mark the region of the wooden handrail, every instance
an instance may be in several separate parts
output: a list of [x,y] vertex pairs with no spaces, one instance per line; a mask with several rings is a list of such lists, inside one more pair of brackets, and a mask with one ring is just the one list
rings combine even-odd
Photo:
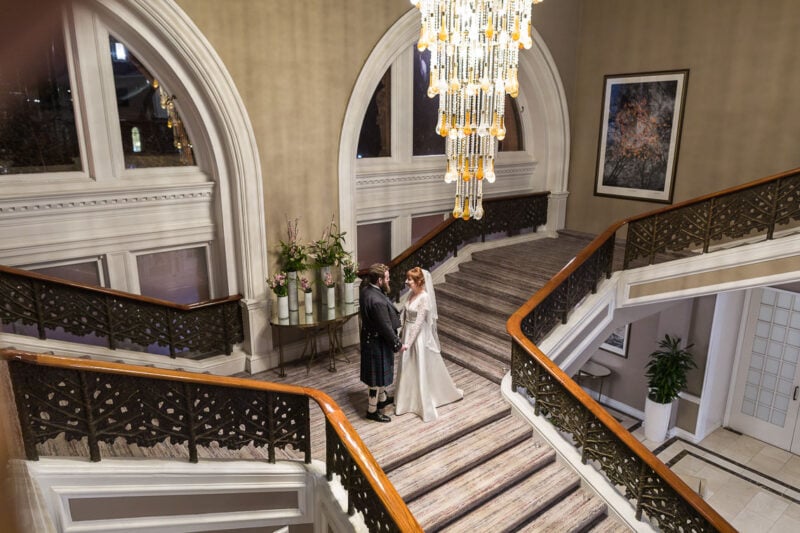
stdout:
[[168,355],[174,359],[178,356],[200,358],[232,353],[234,346],[244,340],[244,321],[240,304],[241,294],[188,304],[183,304],[75,282],[47,275],[0,265],[0,298],[4,303],[0,308],[0,321],[11,324],[16,323],[36,327],[36,334],[23,329],[23,334],[36,335],[41,339],[63,335],[59,330],[74,336],[92,335],[105,341],[111,350],[127,345],[151,353]]
[[[615,222],[597,237],[512,315],[507,322],[507,330],[516,344],[541,368],[546,372],[549,379],[556,383],[583,406],[615,439],[629,450],[673,490],[701,517],[713,528],[719,531],[735,531],[734,528],[612,417],[591,397],[542,352],[523,330],[523,322],[530,317],[536,317],[538,308],[566,286],[564,301],[566,308],[557,310],[561,315],[561,322],[565,323],[573,302],[578,303],[586,294],[570,294],[570,283],[582,284],[581,290],[586,290],[592,279],[605,269],[606,275],[610,276],[613,253],[600,258],[602,248],[612,244],[617,231],[630,224],[667,217],[673,213],[706,203],[710,203],[739,194],[746,194],[759,188],[770,187],[780,191],[780,182],[786,182],[785,189],[793,199],[784,208],[781,222],[800,219],[797,197],[800,168],[776,174],[747,183]],[[588,281],[575,274],[588,265],[594,268]],[[760,221],[761,226],[767,226],[767,238],[771,240],[774,220]],[[706,240],[703,244],[703,252],[709,251],[708,232],[706,232]],[[777,194],[773,193],[770,199],[774,207]],[[512,360],[512,375],[522,371],[515,369]],[[543,336],[543,332],[534,327],[537,336]],[[651,252],[651,263],[653,254],[659,251],[654,248]],[[598,264],[593,266],[589,263],[595,260]],[[777,217],[774,209],[770,216]],[[626,240],[626,266],[628,255]],[[637,515],[642,507],[637,505]],[[599,264],[601,260],[606,261],[605,265]],[[544,327],[549,332],[548,322]],[[537,378],[529,381],[535,383]]]
[[[458,254],[458,250],[467,244],[479,239],[483,242],[489,234],[504,232],[509,236],[520,232],[524,229],[533,231],[547,222],[547,204],[549,191],[507,196],[484,200],[485,216],[480,220],[471,220],[467,221],[450,217],[443,221],[427,233],[416,243],[389,262],[391,291],[395,298],[399,298],[400,293],[404,286],[405,271],[415,266],[430,270],[439,262]],[[366,270],[360,270],[358,274],[363,278],[366,274]]]
[[95,293],[102,294],[116,298],[140,302],[185,311],[207,307],[223,303],[234,302],[242,299],[242,295],[235,295],[197,302],[189,304],[181,304],[165,300],[92,285],[86,284],[22,269],[0,265],[0,272],[38,280]]
[[118,363],[79,359],[39,354],[11,349],[0,349],[0,359],[69,370],[104,373],[130,377],[163,380],[175,382],[208,385],[218,387],[293,394],[313,399],[321,409],[330,426],[336,433],[359,469],[365,476],[381,503],[394,521],[400,531],[422,531],[421,527],[341,409],[332,398],[323,392],[312,388],[258,381],[242,378],[197,374],[182,371],[142,367]]

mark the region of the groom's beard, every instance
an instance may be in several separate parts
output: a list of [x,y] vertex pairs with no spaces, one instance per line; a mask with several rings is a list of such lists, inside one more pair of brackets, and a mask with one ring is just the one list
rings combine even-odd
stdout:
[[387,283],[386,285],[385,283],[381,285],[380,288],[384,294],[388,296],[390,293],[390,288]]

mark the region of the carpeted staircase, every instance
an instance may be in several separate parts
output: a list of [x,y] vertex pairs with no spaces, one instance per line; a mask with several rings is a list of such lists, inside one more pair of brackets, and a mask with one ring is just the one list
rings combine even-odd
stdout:
[[[555,451],[533,436],[529,425],[504,410],[489,421],[476,425],[466,434],[453,434],[437,448],[412,459],[383,465],[389,477],[426,532],[443,531],[629,531],[628,527],[608,514],[604,501],[580,487],[580,478],[568,467],[557,461]],[[510,366],[510,338],[505,328],[506,319],[528,298],[592,240],[588,236],[564,232],[558,239],[545,239],[473,253],[471,261],[460,265],[458,271],[446,275],[446,282],[436,286],[440,338],[443,354],[448,360],[486,378],[486,388],[498,385]]]

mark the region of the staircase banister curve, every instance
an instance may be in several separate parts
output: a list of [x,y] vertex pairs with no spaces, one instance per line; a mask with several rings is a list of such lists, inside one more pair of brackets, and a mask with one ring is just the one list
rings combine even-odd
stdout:
[[182,304],[157,298],[140,295],[108,288],[85,284],[26,270],[0,265],[0,271],[22,277],[46,282],[122,299],[130,300],[184,311],[188,311],[230,302],[241,300],[242,296],[237,294],[188,304]]
[[199,374],[176,370],[151,368],[125,364],[84,359],[79,359],[27,352],[14,349],[0,349],[0,359],[10,362],[19,362],[62,369],[110,374],[121,376],[162,380],[185,383],[208,385],[218,387],[293,394],[313,399],[322,411],[329,425],[336,433],[358,468],[363,474],[381,503],[400,531],[421,532],[422,528],[341,409],[331,397],[322,391],[313,388],[258,381],[245,378]]
[[[688,209],[706,202],[713,202],[740,194],[744,195],[760,188],[771,187],[769,197],[772,209],[763,209],[763,205],[754,205],[763,198],[755,198],[753,210],[769,213],[758,224],[766,228],[767,239],[773,238],[772,232],[778,219],[775,208],[780,192],[784,192],[782,222],[800,220],[800,201],[797,194],[800,189],[800,167],[659,209],[620,220],[612,224],[553,277],[508,319],[506,327],[515,345],[519,347],[541,368],[576,400],[622,444],[645,464],[711,527],[719,531],[735,531],[733,527],[614,419],[592,398],[544,354],[523,330],[523,320],[549,318],[549,322],[533,332],[537,342],[551,330],[556,318],[566,323],[568,314],[590,290],[594,293],[599,272],[605,271],[606,276],[610,277],[613,254],[603,253],[603,248],[613,243],[617,230],[649,219],[658,220],[663,215]],[[649,251],[651,264],[654,254],[668,249],[666,245],[653,245]],[[536,310],[552,297],[555,301],[552,309],[545,309],[537,314]],[[675,245],[687,248],[693,241],[676,239]],[[580,277],[578,271],[586,267],[594,277]],[[703,243],[703,254],[708,251],[710,237],[707,232]],[[765,231],[757,226],[744,226],[748,229],[738,235],[745,235],[752,230]],[[512,352],[512,377],[524,371],[515,368]],[[630,240],[626,244],[625,269],[627,265]],[[641,516],[643,503],[637,503],[637,517]],[[728,221],[729,227],[735,227],[737,220]],[[558,317],[544,315],[548,313],[558,313]],[[536,375],[532,382],[537,385],[539,379]],[[663,217],[668,225],[672,223],[668,217]],[[574,283],[577,293],[571,290]]]

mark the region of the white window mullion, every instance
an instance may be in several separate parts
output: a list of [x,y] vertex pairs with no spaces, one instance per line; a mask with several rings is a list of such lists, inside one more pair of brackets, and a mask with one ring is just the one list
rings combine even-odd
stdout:
[[392,148],[393,160],[401,164],[410,164],[412,157],[413,100],[413,48],[408,46],[397,58],[392,67]]
[[[74,30],[70,35],[75,52],[80,58],[79,69],[71,57],[71,71],[75,73],[74,89],[77,94],[75,99],[85,138],[85,156],[88,160],[88,172],[97,181],[106,181],[115,178],[114,143],[119,144],[119,129],[116,120],[116,102],[113,84],[113,76],[109,76],[110,64],[108,49],[108,38],[104,28],[90,11],[80,4],[76,3],[73,8]],[[105,46],[100,46],[98,33],[105,34]],[[103,63],[107,63],[107,68],[103,68]],[[109,83],[111,102],[109,102]],[[121,145],[117,151],[121,154]]]

